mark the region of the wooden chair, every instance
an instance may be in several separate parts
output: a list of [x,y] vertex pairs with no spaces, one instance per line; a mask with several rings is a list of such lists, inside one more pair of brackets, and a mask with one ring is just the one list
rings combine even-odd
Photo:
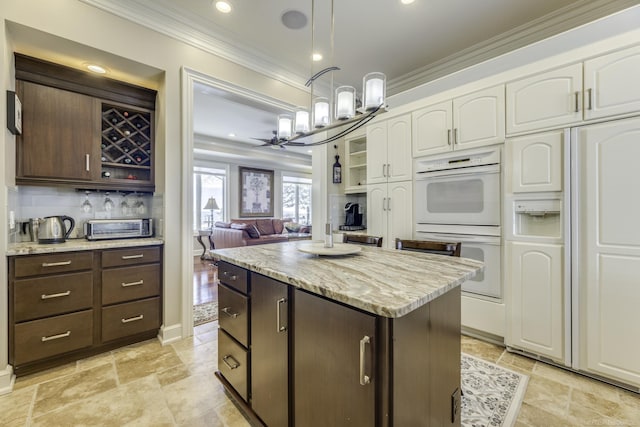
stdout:
[[379,236],[359,235],[355,234],[343,234],[343,243],[354,243],[358,244],[371,246],[382,247],[382,242],[383,238]]
[[401,250],[406,250],[424,252],[444,255],[460,257],[461,246],[461,242],[444,242],[434,241],[410,240],[400,239],[396,238],[396,249]]

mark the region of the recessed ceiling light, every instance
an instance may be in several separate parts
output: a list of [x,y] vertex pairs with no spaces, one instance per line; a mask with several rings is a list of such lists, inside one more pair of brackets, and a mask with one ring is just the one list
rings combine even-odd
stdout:
[[312,150],[309,150],[306,152],[311,153],[312,153]]
[[405,5],[411,4],[416,0],[401,0],[401,3]]
[[89,71],[100,74],[104,74],[107,73],[107,69],[99,65],[95,64],[87,64],[86,67]]
[[316,61],[321,61],[323,57],[320,53],[313,53],[312,58],[313,61],[318,62]]
[[303,28],[307,25],[307,16],[303,13],[297,10],[289,10],[284,12],[281,17],[281,21],[286,28],[293,29],[297,30]]
[[229,2],[225,1],[220,1],[220,0],[215,2],[215,5],[216,9],[222,13],[229,13],[231,10],[231,5]]
[[237,135],[234,133],[229,133],[228,136],[233,138],[234,137]]

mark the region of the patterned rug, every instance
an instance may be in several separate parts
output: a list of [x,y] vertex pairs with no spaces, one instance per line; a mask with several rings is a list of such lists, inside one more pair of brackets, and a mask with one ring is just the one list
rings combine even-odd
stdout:
[[205,323],[214,321],[218,319],[218,305],[217,300],[216,302],[194,305],[193,310],[193,321],[194,327]]
[[461,408],[461,425],[467,427],[485,427],[514,426],[527,385],[528,376],[524,375],[494,364],[463,353],[461,359],[461,378],[463,394]]

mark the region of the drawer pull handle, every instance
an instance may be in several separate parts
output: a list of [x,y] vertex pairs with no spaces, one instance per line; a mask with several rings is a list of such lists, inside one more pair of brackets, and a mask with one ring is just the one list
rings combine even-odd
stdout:
[[282,298],[276,301],[276,311],[277,329],[277,333],[283,332],[287,330],[287,326],[283,326],[281,323],[281,306],[287,302],[286,298]]
[[68,291],[60,293],[54,294],[43,294],[41,295],[41,299],[43,300],[61,297],[68,296],[69,296],[71,292],[69,289]]
[[[237,369],[240,365],[240,363],[234,358],[230,355],[226,355],[228,356],[224,356],[222,360],[230,369]],[[233,363],[229,363],[229,358],[232,362]]]
[[144,284],[144,280],[140,280],[138,281],[126,283],[125,282],[121,283],[122,288],[123,287],[127,287],[140,285]]
[[365,374],[365,361],[366,345],[370,343],[370,337],[365,335],[360,341],[360,364],[359,368],[360,376],[360,385],[366,385],[370,383],[370,377]]
[[239,314],[237,313],[231,313],[230,311],[231,307],[226,307],[222,309],[222,312],[229,316],[229,317],[233,318],[237,318]]
[[123,324],[136,321],[141,320],[144,318],[143,314],[140,314],[140,315],[128,318],[124,319],[126,318],[121,319],[121,321]]
[[71,264],[71,260],[67,260],[69,261],[56,262],[50,263],[42,263],[42,267],[52,267],[69,265]]
[[145,256],[142,254],[138,254],[134,255],[126,255],[121,257],[122,260],[137,259],[142,258]]
[[46,337],[45,336],[41,337],[41,341],[44,342],[55,340],[63,338],[69,337],[71,333],[71,331],[65,331],[67,332],[63,333]]
[[221,274],[223,274],[223,276],[229,278],[229,279],[234,281],[238,279],[238,277],[237,275],[233,275],[229,276],[229,272],[225,271]]

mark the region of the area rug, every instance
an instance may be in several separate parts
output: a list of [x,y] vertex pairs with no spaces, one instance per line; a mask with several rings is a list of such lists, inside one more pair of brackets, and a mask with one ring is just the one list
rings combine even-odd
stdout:
[[194,327],[205,323],[214,321],[218,319],[218,305],[217,300],[216,302],[206,303],[193,306],[193,321]]
[[461,406],[461,425],[467,427],[502,426],[509,427],[514,425],[525,393],[529,377],[503,367],[466,354],[462,354],[461,361],[461,378],[463,395]]

